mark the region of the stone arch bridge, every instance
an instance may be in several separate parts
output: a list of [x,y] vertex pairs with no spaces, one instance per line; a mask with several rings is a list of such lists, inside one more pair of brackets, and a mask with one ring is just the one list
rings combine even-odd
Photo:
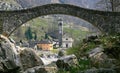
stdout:
[[8,11],[0,11],[0,34],[5,34],[9,35],[13,32],[19,27],[26,22],[34,18],[45,15],[54,14],[62,14],[74,16],[80,18],[89,22],[95,26],[103,32],[110,33],[116,33],[120,32],[120,14],[119,12],[115,12],[99,11],[95,10],[87,9],[72,5],[66,4],[46,4],[48,5],[44,5],[31,8],[27,9],[16,10]]

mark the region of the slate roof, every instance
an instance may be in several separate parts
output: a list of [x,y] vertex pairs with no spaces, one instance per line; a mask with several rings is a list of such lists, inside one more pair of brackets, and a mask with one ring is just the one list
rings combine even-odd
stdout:
[[51,44],[53,43],[49,40],[42,40],[37,44]]

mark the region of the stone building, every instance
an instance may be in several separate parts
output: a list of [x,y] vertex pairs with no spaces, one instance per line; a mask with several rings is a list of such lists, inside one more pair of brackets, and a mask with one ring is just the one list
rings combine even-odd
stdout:
[[70,37],[66,36],[63,36],[62,40],[62,44],[60,48],[59,44],[59,40],[57,39],[52,40],[54,41],[53,45],[54,43],[54,47],[59,48],[68,49],[66,48],[71,48],[73,45],[74,40]]
[[59,17],[58,24],[58,29],[55,31],[54,31],[47,33],[45,33],[53,39],[53,43],[55,48],[68,48],[72,47],[73,43],[74,42],[72,38],[67,35],[62,31],[64,31],[63,26],[63,20],[60,18]]
[[65,37],[63,38],[62,39],[62,48],[71,48],[73,44],[74,40],[70,37]]
[[37,45],[37,50],[41,50],[48,51],[53,50],[53,43],[51,41],[47,40],[41,40]]

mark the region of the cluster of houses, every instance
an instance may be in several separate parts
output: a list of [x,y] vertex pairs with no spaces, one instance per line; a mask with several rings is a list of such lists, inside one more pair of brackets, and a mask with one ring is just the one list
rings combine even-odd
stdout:
[[63,36],[63,23],[62,19],[59,19],[58,24],[59,29],[58,30],[54,32],[47,33],[45,33],[53,39],[45,39],[38,41],[39,40],[33,41],[29,41],[28,43],[24,43],[23,47],[27,47],[34,48],[37,50],[43,50],[50,51],[51,50],[60,48],[65,49],[72,47],[74,40],[70,37],[64,34]]

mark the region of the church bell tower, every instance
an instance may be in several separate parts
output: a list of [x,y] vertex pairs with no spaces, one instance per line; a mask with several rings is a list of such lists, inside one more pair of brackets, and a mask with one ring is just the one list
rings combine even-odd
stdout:
[[62,43],[63,31],[63,21],[60,17],[58,21],[59,33],[58,39],[59,41],[59,47],[62,47]]

